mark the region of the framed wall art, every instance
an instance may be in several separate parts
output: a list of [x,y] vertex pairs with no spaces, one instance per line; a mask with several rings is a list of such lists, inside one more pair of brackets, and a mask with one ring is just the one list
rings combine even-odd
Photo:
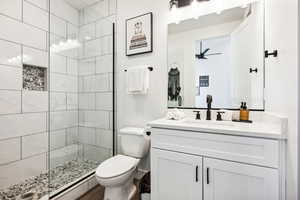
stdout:
[[152,12],[145,14],[132,18],[126,20],[126,55],[129,56],[147,53],[149,53],[153,51],[153,16]]

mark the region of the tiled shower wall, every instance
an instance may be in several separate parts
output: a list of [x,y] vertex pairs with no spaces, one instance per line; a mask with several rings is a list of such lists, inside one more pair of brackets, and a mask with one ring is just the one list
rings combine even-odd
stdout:
[[[0,0],[0,7],[0,85],[0,188],[6,187],[24,180],[47,170],[47,158],[48,142],[47,127],[48,91],[30,91],[22,89],[22,66],[25,64],[48,68],[48,23],[49,19],[48,10],[48,0]],[[58,139],[58,132],[52,132],[51,141],[52,153],[58,162],[63,162],[62,152],[67,153],[72,153],[72,149],[67,152],[65,149],[73,143],[74,136],[77,132],[78,119],[77,100],[77,78],[77,59],[71,55],[55,55],[51,54],[51,71],[50,90],[54,92],[51,96],[51,102],[52,116],[51,128],[56,129],[64,135],[65,140]],[[56,42],[55,38],[66,38],[78,33],[78,26],[79,12],[75,9],[66,4],[61,0],[51,0],[51,41]],[[11,58],[15,58],[15,62],[10,62]],[[65,150],[58,150],[62,147]],[[62,99],[56,98],[58,95]]]
[[100,161],[100,162],[111,156],[112,156],[112,133],[113,135],[112,126],[113,123],[112,118],[112,79],[113,59],[112,55],[113,51],[112,38],[113,31],[112,23],[115,22],[116,14],[116,0],[103,0],[85,8],[80,11],[80,20],[79,37],[83,44],[82,52],[80,54],[79,65],[79,142],[82,146],[82,157],[86,159]]
[[[81,48],[76,48],[65,51],[57,52],[50,52],[50,67],[51,71],[50,78],[50,147],[50,169],[71,160],[77,159],[78,157],[79,146],[78,141],[78,56]],[[67,41],[69,39],[78,40],[79,32],[79,10],[76,9],[70,6],[63,0],[50,0],[50,13],[53,13],[50,18],[50,47],[54,44],[58,45],[59,43]]]
[[[101,0],[81,10],[75,9],[61,0],[50,0],[50,24],[48,28],[49,16],[48,0],[0,0],[0,7],[0,133],[0,188],[9,186],[46,171],[48,164],[48,142],[50,143],[50,167],[54,167],[69,160],[80,158],[101,161],[110,156],[112,151],[112,23],[115,19],[116,9],[116,0]],[[22,89],[22,64],[38,66],[48,69],[48,62],[50,63],[50,77],[47,88],[50,92],[50,102],[48,101],[48,91],[28,91]],[[51,53],[48,61],[48,47],[68,39],[78,39],[81,43],[81,48],[59,53]],[[47,127],[47,110],[50,103],[50,141],[48,141]],[[8,62],[14,57],[17,62]]]

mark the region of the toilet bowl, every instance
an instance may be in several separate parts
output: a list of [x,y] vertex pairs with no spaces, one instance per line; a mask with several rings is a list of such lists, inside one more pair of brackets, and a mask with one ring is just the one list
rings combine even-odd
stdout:
[[121,148],[124,155],[117,155],[104,161],[104,162],[100,164],[96,170],[96,178],[99,184],[105,187],[104,200],[127,200],[131,199],[134,195],[136,193],[137,189],[133,182],[134,177],[137,171],[137,167],[141,158],[142,158],[148,153],[150,145],[150,137],[145,134],[145,130],[140,128],[124,128],[119,131],[120,135],[121,144]]

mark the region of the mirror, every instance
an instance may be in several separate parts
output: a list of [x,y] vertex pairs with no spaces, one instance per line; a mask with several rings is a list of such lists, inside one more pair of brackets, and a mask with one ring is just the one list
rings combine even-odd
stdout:
[[264,1],[258,1],[250,4],[225,10],[220,14],[214,13],[199,17],[198,19],[190,19],[183,21],[178,24],[169,24],[168,30],[168,107],[196,108],[207,108],[206,99],[207,95],[212,95],[213,99],[212,108],[239,109],[241,102],[247,102],[248,108],[255,110],[264,110]]

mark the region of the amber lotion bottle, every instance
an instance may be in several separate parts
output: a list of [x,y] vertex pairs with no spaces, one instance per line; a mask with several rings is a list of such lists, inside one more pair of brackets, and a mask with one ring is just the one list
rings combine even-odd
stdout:
[[249,110],[247,108],[246,102],[242,102],[240,112],[240,121],[249,121]]

